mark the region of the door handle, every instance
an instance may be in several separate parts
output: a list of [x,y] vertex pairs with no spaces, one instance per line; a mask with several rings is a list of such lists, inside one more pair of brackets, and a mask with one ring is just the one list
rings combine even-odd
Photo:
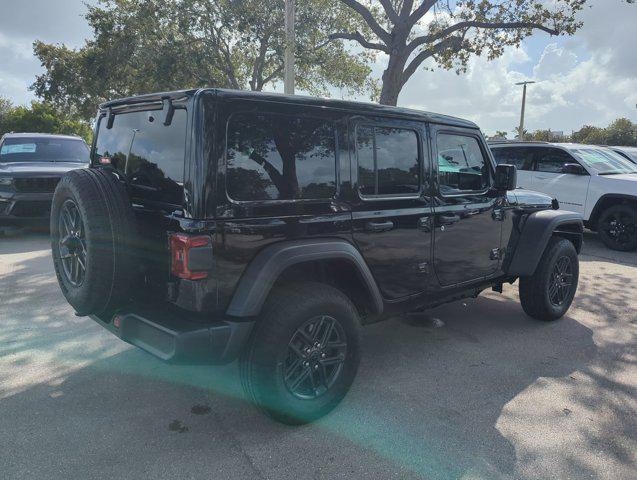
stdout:
[[386,221],[370,221],[366,223],[365,228],[366,231],[376,233],[388,231],[392,230],[394,227],[394,222],[390,220]]

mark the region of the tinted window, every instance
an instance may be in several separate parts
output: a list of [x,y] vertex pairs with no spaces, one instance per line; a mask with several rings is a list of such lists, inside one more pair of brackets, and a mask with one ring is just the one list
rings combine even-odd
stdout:
[[43,137],[17,137],[5,139],[0,150],[0,163],[17,162],[89,162],[89,149],[83,140],[77,139],[51,138]]
[[[161,115],[154,111],[140,118],[141,124],[139,129],[135,132],[127,164],[126,170],[134,195],[153,200],[174,204],[181,204],[183,199],[183,178],[184,172],[187,113],[185,109],[176,109],[171,126],[165,126],[161,120]],[[154,117],[154,121],[148,121]]]
[[228,122],[227,139],[227,190],[230,197],[238,201],[308,199],[330,198],[335,194],[336,180],[335,130],[334,124],[319,119],[291,117],[273,114],[256,114],[241,113],[232,116]]
[[96,161],[100,162],[100,158],[108,158],[111,164],[120,171],[127,174],[134,197],[178,205],[183,201],[183,183],[187,118],[187,112],[183,109],[177,109],[169,127],[162,124],[161,111],[136,112],[116,115],[112,129],[106,129],[106,119],[102,118],[96,145]]
[[417,194],[420,189],[420,173],[418,139],[416,132],[412,130],[385,127],[365,126],[359,126],[356,130],[359,192],[363,195],[386,195]]
[[464,191],[481,191],[486,189],[489,185],[490,172],[477,140],[473,137],[450,134],[438,134],[437,140],[439,185],[441,193],[446,194]]
[[532,170],[534,152],[537,151],[531,148],[507,147],[505,148],[496,148],[492,149],[493,154],[497,163],[500,164],[507,164],[514,165],[519,170]]
[[538,150],[537,163],[537,170],[542,172],[553,173],[562,173],[563,165],[567,163],[579,163],[567,153],[558,149],[542,148]]
[[133,131],[138,127],[139,119],[133,114],[117,115],[111,129],[107,129],[107,119],[104,117],[100,120],[94,155],[92,161],[94,165],[99,165],[101,160],[104,159],[120,172],[124,174],[125,170],[127,157],[130,149]]

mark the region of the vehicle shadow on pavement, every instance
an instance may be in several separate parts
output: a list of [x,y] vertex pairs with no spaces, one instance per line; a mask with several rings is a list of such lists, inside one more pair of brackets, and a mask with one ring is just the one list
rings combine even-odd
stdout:
[[[235,365],[220,367],[167,365],[133,348],[104,358],[117,340],[82,319],[57,317],[59,322],[77,322],[77,330],[64,331],[58,338],[44,326],[41,339],[25,348],[49,351],[51,363],[86,361],[88,357],[101,358],[82,368],[1,399],[0,410],[8,425],[1,432],[7,478],[24,478],[25,471],[48,471],[47,478],[88,478],[95,469],[112,478],[168,477],[171,470],[186,478],[215,472],[223,478],[325,478],[344,477],[455,479],[469,473],[487,478],[515,477],[516,452],[510,441],[502,435],[496,424],[508,402],[543,377],[563,377],[576,370],[585,370],[595,351],[589,330],[570,318],[554,324],[538,324],[525,317],[513,302],[485,298],[434,310],[445,326],[434,330],[397,319],[363,328],[363,362],[351,393],[334,413],[313,425],[295,428],[280,425],[259,414],[243,399]],[[107,338],[93,346],[90,337],[103,335]]]
[[[501,296],[492,295],[443,306],[429,312],[442,326],[410,315],[362,328],[363,360],[351,392],[334,412],[315,424],[299,427],[282,426],[261,415],[244,400],[235,364],[221,367],[168,365],[124,344],[88,319],[75,317],[59,292],[46,249],[17,262],[14,269],[0,276],[0,290],[5,298],[0,306],[0,418],[1,469],[4,478],[93,478],[98,471],[101,478],[402,478],[451,479],[468,478],[534,478],[595,477],[601,473],[585,460],[601,454],[611,456],[626,466],[631,464],[630,440],[636,428],[630,390],[616,377],[636,359],[630,355],[631,342],[593,342],[593,332],[575,319],[584,310],[600,316],[616,315],[627,300],[621,292],[609,291],[604,303],[595,298],[598,287],[587,277],[569,315],[555,323],[536,322],[524,315],[511,286]],[[593,428],[584,428],[572,418],[612,410],[615,414]],[[26,254],[30,250],[17,244],[3,247],[3,253]],[[563,442],[574,442],[581,451],[566,456]]]

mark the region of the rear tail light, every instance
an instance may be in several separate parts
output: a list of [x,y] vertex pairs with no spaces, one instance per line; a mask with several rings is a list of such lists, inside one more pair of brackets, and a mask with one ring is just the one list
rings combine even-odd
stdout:
[[198,280],[207,278],[212,265],[212,239],[208,236],[193,236],[181,233],[170,234],[169,240],[171,255],[171,274],[179,278],[191,280]]

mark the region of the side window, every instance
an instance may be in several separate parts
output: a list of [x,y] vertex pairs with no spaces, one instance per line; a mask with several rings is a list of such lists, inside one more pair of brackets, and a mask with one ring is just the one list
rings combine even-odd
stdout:
[[174,205],[181,205],[183,201],[183,183],[187,118],[187,112],[183,109],[176,109],[171,125],[165,126],[161,120],[161,111],[146,111],[127,113],[116,115],[111,129],[106,129],[106,118],[101,118],[93,164],[99,164],[101,158],[108,158],[112,166],[127,176],[134,197]]
[[533,162],[533,158],[535,150],[531,148],[507,147],[502,148],[496,148],[492,149],[493,154],[497,163],[500,164],[508,164],[516,166],[517,169],[525,171],[532,170]]
[[358,162],[358,178],[359,190],[362,196],[383,195],[394,195],[417,194],[420,190],[420,171],[418,137],[414,130],[399,128],[368,126],[357,126],[356,131],[356,146]]
[[455,134],[443,134],[437,134],[438,171],[440,190],[442,194],[452,194],[460,192],[473,191],[477,192],[485,190],[490,185],[490,173],[488,165],[483,155],[477,139],[473,137]]
[[227,175],[226,184],[229,197],[238,201],[312,199],[325,199],[333,197],[336,191],[336,160],[335,147],[336,130],[333,124],[324,120],[311,118],[299,118],[275,114],[256,114],[240,113],[230,116],[227,127]]
[[543,148],[538,152],[537,163],[537,170],[542,172],[555,173],[562,173],[562,168],[565,163],[579,163],[567,153],[563,150],[548,148]]

